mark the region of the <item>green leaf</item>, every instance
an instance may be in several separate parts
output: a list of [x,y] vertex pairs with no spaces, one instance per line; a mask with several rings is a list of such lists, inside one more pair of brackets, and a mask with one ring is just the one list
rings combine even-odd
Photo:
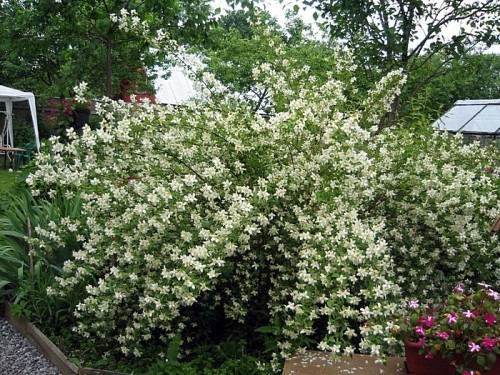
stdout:
[[10,284],[12,283],[6,280],[1,280],[0,283],[0,289],[1,289]]
[[255,328],[255,332],[264,333],[274,333],[274,327],[270,326],[263,326],[256,329]]
[[413,325],[415,325],[418,321],[420,317],[419,314],[415,313],[413,313],[412,315],[411,313],[410,319],[410,323]]
[[496,359],[496,354],[492,352],[491,352],[487,354],[486,358],[489,365],[492,366],[496,363],[497,357]]
[[167,359],[172,362],[177,362],[178,360],[178,355],[180,351],[181,336],[178,334],[173,338],[168,347],[166,355]]
[[81,367],[81,362],[79,361],[80,360],[74,357],[72,357],[68,359],[69,362],[76,365],[76,366]]
[[486,362],[486,358],[483,356],[478,356],[477,358],[477,362],[481,367],[485,367],[484,366]]
[[104,358],[102,358],[100,359],[94,363],[95,366],[100,367],[108,365],[109,362],[108,359]]

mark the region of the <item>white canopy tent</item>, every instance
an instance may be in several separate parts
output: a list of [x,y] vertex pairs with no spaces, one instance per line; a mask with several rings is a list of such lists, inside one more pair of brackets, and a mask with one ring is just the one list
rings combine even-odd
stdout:
[[28,101],[29,103],[37,148],[39,152],[40,145],[36,112],[35,98],[33,93],[25,92],[0,85],[0,102],[4,102],[6,110],[5,112],[6,120],[4,125],[0,124],[0,129],[2,129],[0,140],[0,147],[14,147],[14,136],[12,116],[13,102]]

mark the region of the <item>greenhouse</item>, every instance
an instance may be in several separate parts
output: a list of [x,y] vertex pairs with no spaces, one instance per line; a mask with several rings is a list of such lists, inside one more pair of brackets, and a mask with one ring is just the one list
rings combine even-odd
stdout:
[[435,128],[448,131],[453,134],[462,133],[467,141],[479,140],[482,145],[488,144],[494,142],[500,147],[500,99],[491,99],[487,100],[458,100],[452,108],[442,116],[433,124]]

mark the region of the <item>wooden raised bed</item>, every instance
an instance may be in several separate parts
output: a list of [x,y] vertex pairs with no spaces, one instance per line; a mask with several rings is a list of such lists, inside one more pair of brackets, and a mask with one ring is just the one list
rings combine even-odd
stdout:
[[110,371],[79,367],[69,361],[62,351],[53,343],[37,328],[32,324],[23,316],[15,317],[12,313],[11,307],[9,305],[5,305],[3,309],[4,315],[10,324],[15,328],[30,342],[55,366],[56,366],[63,375],[128,375],[120,372]]
[[[308,351],[303,354],[292,357],[285,361],[283,375],[333,375],[337,374],[376,375],[384,374],[387,375],[406,375],[404,362],[403,358],[388,357],[386,365],[375,363],[375,358],[370,356],[362,355],[354,355],[351,357],[343,357],[336,363],[328,352]],[[123,373],[111,371],[79,367],[69,361],[63,352],[53,343],[37,328],[32,324],[23,316],[15,317],[12,313],[10,306],[6,305],[3,310],[5,318],[53,364],[59,369],[63,375],[128,375]]]
[[368,355],[360,355],[356,354],[351,357],[347,356],[342,357],[338,362],[333,360],[330,353],[315,351],[307,351],[303,354],[297,355],[286,360],[283,371],[283,375],[341,375],[345,374],[366,375],[406,375],[404,358],[391,357],[387,358],[387,363],[384,365],[375,363],[376,358]]

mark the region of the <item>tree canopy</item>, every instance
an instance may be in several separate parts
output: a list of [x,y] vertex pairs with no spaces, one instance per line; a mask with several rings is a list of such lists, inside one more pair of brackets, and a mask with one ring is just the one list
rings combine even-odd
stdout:
[[270,111],[269,92],[267,87],[257,84],[258,80],[254,73],[254,68],[265,63],[272,63],[278,60],[285,60],[296,68],[307,65],[310,73],[322,81],[326,81],[329,73],[335,65],[332,50],[327,43],[317,40],[312,37],[310,28],[300,19],[289,15],[287,24],[284,28],[266,11],[252,9],[247,11],[237,10],[229,12],[220,19],[218,27],[213,29],[209,35],[210,39],[209,47],[202,50],[207,70],[211,72],[232,91],[243,95],[252,103],[255,111]]
[[134,13],[137,17],[138,22],[146,22],[152,31],[161,27],[168,31],[172,37],[181,42],[198,42],[204,39],[207,31],[213,22],[208,0],[188,1],[182,0],[161,1],[157,0],[93,0],[87,1],[13,0],[0,3],[0,80],[6,84],[11,84],[21,88],[27,88],[51,95],[67,95],[72,86],[81,81],[87,81],[94,92],[111,96],[118,83],[124,78],[135,80],[140,84],[147,85],[144,69],[160,62],[148,58],[150,45],[119,28],[117,22],[112,19],[111,15],[120,13],[122,9]]
[[[360,74],[366,76],[366,82],[371,82],[391,70],[401,68],[411,77],[416,71],[420,81],[410,80],[405,90],[414,93],[416,88],[421,89],[432,79],[440,74],[447,63],[464,55],[480,42],[488,46],[499,41],[500,21],[500,2],[493,0],[477,0],[473,1],[455,0],[444,0],[439,2],[420,0],[371,0],[351,1],[335,0],[327,2],[318,0],[303,0],[303,4],[316,10],[315,16],[325,20],[331,39],[346,46],[356,55]],[[462,27],[459,33],[447,39],[442,31],[455,23],[459,23]],[[399,107],[399,98],[396,97],[391,113],[390,120]],[[438,65],[432,57],[438,54],[442,60]]]

